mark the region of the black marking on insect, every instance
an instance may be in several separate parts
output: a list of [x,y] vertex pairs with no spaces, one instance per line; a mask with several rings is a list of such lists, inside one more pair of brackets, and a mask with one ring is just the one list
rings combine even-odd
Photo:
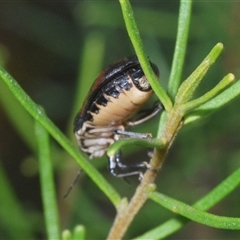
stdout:
[[[137,57],[133,56],[118,61],[114,63],[101,72],[93,84],[80,112],[76,115],[74,126],[74,132],[81,150],[89,155],[90,159],[96,157],[100,157],[104,155],[110,145],[122,137],[149,138],[150,134],[142,134],[131,132],[126,132],[125,129],[129,126],[140,124],[153,117],[162,109],[162,105],[159,103],[147,114],[137,121],[129,121],[149,99],[153,93],[150,85],[144,74]],[[114,176],[123,177],[136,174],[142,175],[142,171],[147,169],[147,163],[129,164],[125,164],[121,163],[121,152],[109,158],[109,170]],[[157,66],[150,62],[154,72],[158,77],[159,73]]]

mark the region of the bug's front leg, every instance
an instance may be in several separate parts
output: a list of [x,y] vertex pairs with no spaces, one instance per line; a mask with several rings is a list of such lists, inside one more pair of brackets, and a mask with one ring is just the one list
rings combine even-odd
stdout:
[[118,177],[125,177],[135,175],[139,175],[139,179],[142,179],[143,175],[143,171],[147,171],[145,170],[149,169],[149,164],[146,162],[137,163],[131,164],[126,164],[121,162],[121,152],[119,151],[114,155],[109,157],[109,170],[112,175]]
[[135,126],[140,124],[152,118],[156,115],[162,110],[163,110],[163,105],[160,103],[158,102],[154,104],[152,108],[143,110],[140,112],[144,112],[143,116],[140,118],[134,121],[128,121],[127,124],[129,126]]
[[149,133],[139,133],[127,131],[120,129],[115,129],[113,130],[114,134],[120,135],[122,137],[134,138],[145,139],[151,139],[152,137],[153,136]]

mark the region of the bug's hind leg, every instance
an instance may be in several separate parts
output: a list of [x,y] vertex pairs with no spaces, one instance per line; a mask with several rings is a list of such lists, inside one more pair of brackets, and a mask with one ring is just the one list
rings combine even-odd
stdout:
[[118,177],[125,177],[135,175],[139,175],[139,179],[142,179],[143,173],[145,171],[149,168],[149,166],[147,162],[136,163],[130,164],[126,164],[121,162],[121,153],[119,150],[116,155],[112,156],[109,157],[109,170],[112,175]]

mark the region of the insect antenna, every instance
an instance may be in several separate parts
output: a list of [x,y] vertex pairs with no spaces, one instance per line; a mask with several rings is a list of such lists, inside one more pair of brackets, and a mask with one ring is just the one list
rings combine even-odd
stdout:
[[65,195],[64,194],[64,198],[67,198],[70,193],[71,192],[73,188],[76,184],[79,179],[80,175],[82,171],[81,168],[77,173],[76,177],[75,178],[69,187]]

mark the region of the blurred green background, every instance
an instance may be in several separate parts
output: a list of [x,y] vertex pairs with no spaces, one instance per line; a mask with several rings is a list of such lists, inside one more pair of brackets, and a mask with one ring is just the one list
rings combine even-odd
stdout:
[[[31,97],[44,108],[53,122],[75,142],[72,131],[72,114],[81,106],[80,102],[74,105],[76,85],[80,76],[87,88],[94,81],[94,77],[82,76],[81,67],[86,58],[84,54],[86,43],[89,38],[94,39],[92,49],[89,53],[89,59],[101,59],[99,66],[88,64],[89,76],[96,76],[103,67],[125,56],[133,55],[134,51],[125,29],[118,1],[24,1],[14,2],[0,2],[0,61]],[[158,191],[190,204],[198,200],[240,166],[240,136],[238,132],[240,124],[239,98],[214,114],[196,123],[190,124],[181,130],[172,147],[157,180]],[[183,80],[189,75],[217,42],[223,42],[225,49],[223,53],[206,76],[198,91],[198,97],[212,87],[229,72],[233,72],[238,80],[240,73],[240,27],[240,3],[236,1],[220,2],[196,1],[193,5],[193,12],[185,64],[183,72]],[[5,104],[0,103],[0,157],[2,172],[1,178],[5,176],[15,199],[31,232],[35,239],[43,239],[46,235],[44,224],[37,162],[34,151],[34,140],[28,141],[17,130],[17,126],[8,117],[11,113],[21,125],[21,118],[17,110],[12,111],[11,103],[5,102]],[[54,157],[55,175],[62,229],[71,229],[77,224],[84,224],[87,229],[87,239],[104,239],[115,216],[115,211],[110,202],[84,173],[68,198],[63,200],[64,194],[77,174],[78,166],[53,142],[55,148]],[[179,2],[156,1],[132,1],[133,9],[146,51],[152,61],[159,66],[162,84],[166,88],[172,60],[176,35]],[[149,201],[133,223],[125,238],[132,238],[160,224],[175,215]],[[167,239],[238,239],[239,232],[214,229],[190,222],[181,230]],[[136,178],[131,178],[129,184],[110,175],[106,169],[106,157],[92,161],[123,196],[131,196],[137,184]],[[219,215],[240,217],[239,201],[240,197],[240,190],[236,189],[228,197],[209,211]],[[9,219],[2,215],[0,217],[0,239],[15,238],[11,232],[23,223],[12,224],[18,217],[16,212],[9,212]],[[147,150],[140,151],[137,147],[134,152],[127,149],[123,151],[127,162],[133,159],[143,160],[147,159]],[[157,118],[134,130],[155,133],[157,126]],[[30,119],[30,124],[24,129],[34,138],[32,123]],[[1,214],[6,202],[0,204]],[[0,95],[5,91],[1,84]],[[21,237],[27,236],[23,231]],[[83,94],[88,94],[85,89]]]

